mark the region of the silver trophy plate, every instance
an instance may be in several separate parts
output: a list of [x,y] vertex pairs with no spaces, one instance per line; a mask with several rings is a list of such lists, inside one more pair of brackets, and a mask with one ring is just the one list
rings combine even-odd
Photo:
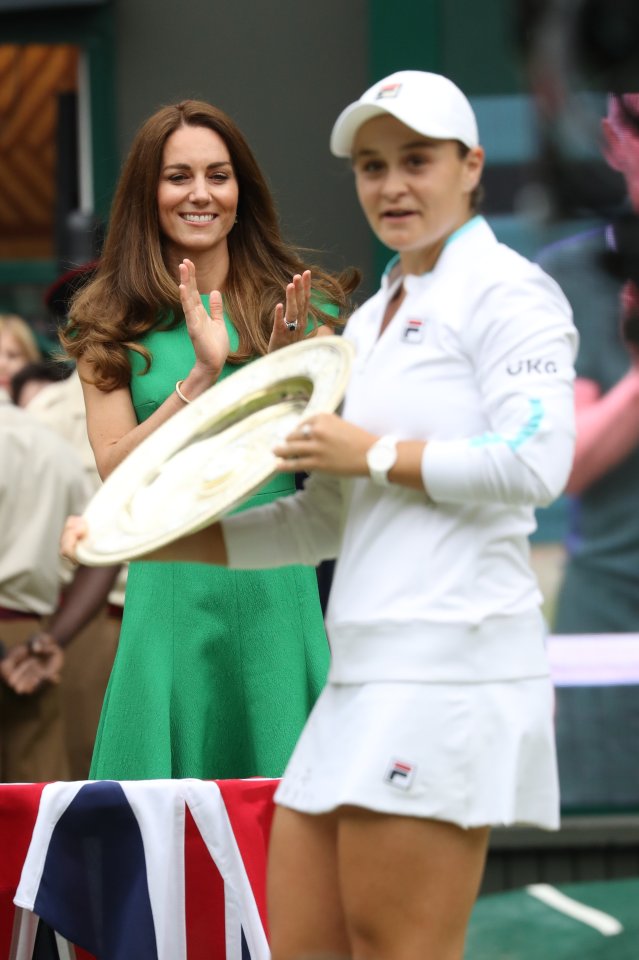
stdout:
[[77,560],[87,566],[105,566],[132,560],[185,535],[196,532],[237,507],[275,475],[277,459],[272,449],[303,420],[321,412],[335,412],[344,397],[354,354],[352,344],[337,335],[307,339],[251,362],[198,397],[138,445],[109,476],[83,512],[89,534],[77,544]]

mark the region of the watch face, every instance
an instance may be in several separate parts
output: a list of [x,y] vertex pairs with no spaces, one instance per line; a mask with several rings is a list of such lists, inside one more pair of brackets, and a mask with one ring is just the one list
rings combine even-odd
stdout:
[[395,450],[391,448],[383,446],[377,446],[370,451],[369,462],[369,466],[378,471],[386,471],[390,469],[395,461],[396,455]]
[[369,450],[367,456],[367,462],[371,475],[376,482],[382,483],[386,484],[388,471],[392,468],[396,461],[397,457],[396,441],[393,437],[385,436],[376,442]]

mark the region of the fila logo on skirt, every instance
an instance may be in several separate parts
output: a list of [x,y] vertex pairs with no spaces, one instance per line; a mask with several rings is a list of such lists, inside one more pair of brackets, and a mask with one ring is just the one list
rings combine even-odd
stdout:
[[414,776],[417,768],[413,764],[396,759],[391,761],[384,777],[385,782],[399,789],[408,790],[413,782]]

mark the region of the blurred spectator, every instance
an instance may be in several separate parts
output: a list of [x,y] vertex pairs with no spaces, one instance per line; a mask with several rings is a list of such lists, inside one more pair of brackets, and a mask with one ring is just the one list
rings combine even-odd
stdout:
[[8,392],[11,378],[29,363],[41,362],[42,357],[34,335],[26,321],[17,315],[7,314],[0,314],[0,394]]
[[32,399],[44,388],[53,383],[57,383],[69,377],[73,371],[72,367],[50,360],[43,360],[36,362],[30,362],[23,366],[11,379],[8,389],[13,403],[24,408],[28,407]]
[[621,295],[622,317],[622,331],[632,357],[634,365],[639,363],[639,285],[630,279],[623,286]]
[[93,452],[88,439],[86,424],[86,416],[82,388],[77,372],[74,368],[55,361],[46,361],[39,364],[28,364],[11,381],[10,392],[14,402],[61,435],[74,447],[81,459],[94,491],[99,487],[100,481]]
[[[118,566],[102,569],[86,568],[80,576],[86,595],[79,594],[75,580],[63,588],[62,607],[73,624],[73,643],[65,652],[65,663],[61,686],[65,733],[71,779],[87,779],[104,695],[117,648],[124,597],[125,573]],[[26,365],[11,381],[11,393],[15,403],[26,408],[29,414],[64,438],[75,450],[81,461],[92,493],[99,487],[100,481],[86,429],[86,418],[82,388],[75,369],[54,361]],[[65,620],[66,643],[71,639]],[[59,614],[55,623],[59,631]]]
[[629,311],[632,299],[628,286],[622,303],[623,282],[639,267],[639,250],[623,249],[620,241],[628,236],[628,224],[636,229],[639,210],[639,92],[608,96],[608,115],[602,120],[603,152],[610,167],[622,174],[627,188],[629,215],[619,221],[569,238],[544,249],[538,257],[541,266],[559,282],[572,305],[580,337],[575,395],[577,411],[577,440],[574,466],[566,489],[570,497],[570,526],[567,547],[567,563],[560,591],[553,630],[559,633],[622,632],[639,630],[639,512],[636,507],[639,484],[639,353],[628,349],[627,335],[622,328],[623,311]]
[[63,647],[70,634],[57,636],[43,632],[44,619],[57,611],[62,583],[62,571],[58,548],[60,534],[67,515],[83,510],[91,491],[79,458],[70,445],[23,410],[11,405],[6,395],[0,401],[0,591],[0,778],[4,782],[65,779],[69,773],[58,684],[64,659]]

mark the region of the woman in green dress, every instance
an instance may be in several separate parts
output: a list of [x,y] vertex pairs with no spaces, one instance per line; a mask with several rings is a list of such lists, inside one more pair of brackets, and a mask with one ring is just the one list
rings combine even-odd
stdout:
[[[281,238],[277,215],[268,186],[243,135],[229,117],[204,101],[187,101],[159,109],[139,130],[124,166],[114,199],[108,231],[96,276],[75,297],[61,342],[77,363],[84,389],[88,430],[100,474],[104,479],[141,441],[193,399],[245,362],[305,337],[333,331],[359,278],[354,270],[336,277],[305,263]],[[314,569],[294,566],[275,571],[233,572],[196,564],[164,565],[134,562],[130,566],[119,648],[105,698],[91,770],[93,779],[135,779],[188,777],[217,778],[280,775],[327,675],[328,650]],[[294,492],[293,474],[277,477],[251,499],[255,504]],[[180,303],[180,289],[196,274],[200,297],[186,322]]]

